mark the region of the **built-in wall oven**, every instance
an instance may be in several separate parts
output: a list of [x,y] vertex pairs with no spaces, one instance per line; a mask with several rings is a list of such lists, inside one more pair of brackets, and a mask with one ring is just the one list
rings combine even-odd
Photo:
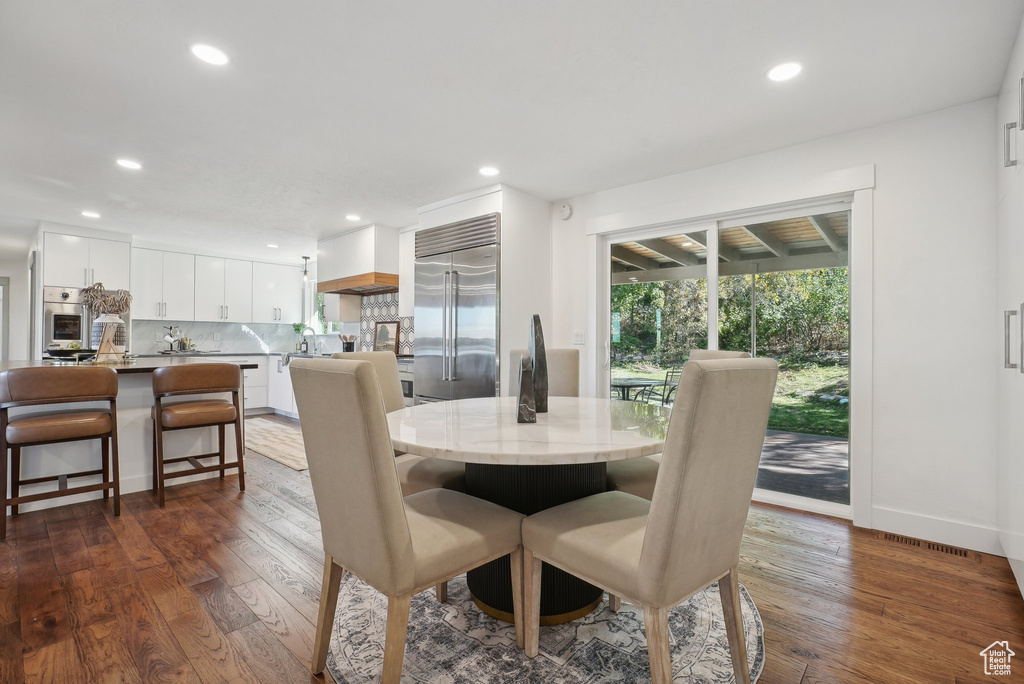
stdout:
[[81,290],[76,288],[43,287],[44,328],[43,350],[54,344],[64,347],[75,342],[89,349],[90,322],[87,311],[82,302]]

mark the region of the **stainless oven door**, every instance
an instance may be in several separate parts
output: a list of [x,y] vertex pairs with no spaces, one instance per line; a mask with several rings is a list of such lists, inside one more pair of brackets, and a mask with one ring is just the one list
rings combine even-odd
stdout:
[[45,314],[44,346],[56,343],[63,347],[73,342],[77,342],[88,348],[86,337],[87,332],[84,309],[81,305],[67,304],[47,303]]

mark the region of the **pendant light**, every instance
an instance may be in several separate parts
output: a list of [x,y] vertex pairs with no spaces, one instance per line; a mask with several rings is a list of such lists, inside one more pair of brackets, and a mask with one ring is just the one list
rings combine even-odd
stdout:
[[303,275],[303,282],[308,282],[309,279],[308,274],[308,262],[310,257],[304,256],[301,258],[304,260]]

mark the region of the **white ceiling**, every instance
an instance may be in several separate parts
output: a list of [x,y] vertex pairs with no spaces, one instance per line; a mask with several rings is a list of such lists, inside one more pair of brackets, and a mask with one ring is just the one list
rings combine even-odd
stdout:
[[[0,214],[134,233],[151,240],[266,257],[310,253],[314,241],[350,227],[346,212],[393,227],[415,223],[416,208],[499,180],[551,200],[632,183],[996,95],[1024,8],[1023,0],[673,0],[669,2],[480,0],[415,2],[316,0],[174,0],[0,0]],[[233,59],[227,68],[198,63],[188,50],[197,41],[219,46]],[[805,71],[794,81],[776,85],[763,77],[768,67],[785,60],[801,60]],[[138,158],[145,170],[131,173],[113,165],[116,157]],[[476,170],[487,163],[503,170],[497,179],[483,179]],[[98,210],[102,220],[82,219],[82,209]],[[267,241],[282,244],[275,255],[262,246]]]

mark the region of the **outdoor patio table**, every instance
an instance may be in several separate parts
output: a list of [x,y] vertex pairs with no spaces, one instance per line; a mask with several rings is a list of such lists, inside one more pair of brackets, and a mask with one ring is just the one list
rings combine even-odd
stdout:
[[617,391],[620,399],[630,401],[630,390],[640,390],[657,385],[663,384],[662,380],[642,378],[612,378],[610,382],[611,388]]
[[[466,492],[528,515],[577,499],[606,491],[606,462],[635,458],[662,452],[671,409],[656,405],[598,398],[549,397],[549,412],[537,414],[537,423],[516,423],[517,401],[516,397],[467,399],[418,405],[389,413],[387,419],[394,449],[412,454],[466,463]],[[602,597],[602,590],[547,564],[543,571],[541,607],[542,625],[572,621],[596,608]],[[467,581],[476,605],[492,617],[512,621],[513,611],[510,563],[508,555],[467,573]]]

